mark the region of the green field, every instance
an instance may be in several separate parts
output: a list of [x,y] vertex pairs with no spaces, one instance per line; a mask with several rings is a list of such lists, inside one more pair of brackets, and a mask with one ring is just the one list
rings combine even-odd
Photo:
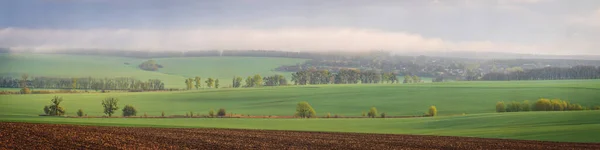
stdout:
[[427,134],[541,140],[583,142],[600,142],[592,131],[600,131],[600,111],[562,112],[550,112],[494,113],[496,101],[528,100],[533,101],[541,97],[562,99],[587,106],[600,105],[600,80],[566,80],[560,81],[479,82],[463,82],[412,84],[337,85],[274,87],[239,89],[226,89],[177,92],[66,94],[56,94],[64,98],[63,107],[67,108],[67,115],[74,115],[77,109],[82,108],[89,116],[102,116],[101,99],[108,97],[116,97],[120,99],[119,106],[130,104],[137,107],[139,114],[146,113],[151,116],[159,116],[162,110],[168,115],[183,115],[187,112],[206,114],[210,109],[226,108],[228,112],[238,114],[261,115],[293,115],[296,102],[307,101],[314,107],[318,116],[325,116],[328,112],[345,116],[360,116],[362,111],[366,111],[372,106],[377,107],[380,113],[385,112],[390,116],[422,115],[431,104],[437,106],[439,117],[431,118],[391,119],[214,119],[114,119],[89,118],[85,119],[70,118],[38,117],[42,112],[43,106],[49,104],[52,95],[47,94],[29,95],[0,95],[0,121],[16,121],[105,125],[180,127],[211,127],[291,130],[390,133]]
[[[165,67],[156,72],[146,71],[137,68],[138,65],[148,59],[142,59],[119,57],[76,55],[34,54],[0,54],[0,76],[12,76],[17,77],[25,73],[31,76],[74,77],[97,77],[101,78],[106,77],[132,77],[143,80],[152,79],[161,79],[165,84],[165,88],[185,88],[184,79],[190,77],[201,76],[204,80],[210,77],[221,79],[221,86],[225,87],[229,85],[233,76],[247,76],[256,74],[267,75],[282,74],[289,78],[291,73],[276,72],[271,70],[282,65],[291,65],[304,62],[304,59],[279,58],[243,57],[203,57],[181,58],[165,58],[153,59]],[[124,64],[129,62],[129,66]]]

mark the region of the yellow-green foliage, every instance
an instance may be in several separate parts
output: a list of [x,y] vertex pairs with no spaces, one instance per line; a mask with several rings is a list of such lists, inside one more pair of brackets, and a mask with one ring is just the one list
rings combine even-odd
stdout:
[[534,105],[533,110],[536,111],[552,111],[553,109],[553,107],[551,101],[548,99],[542,98],[537,101],[536,102]]
[[506,108],[506,112],[517,112],[522,111],[521,105],[522,107],[521,103],[514,101],[512,101],[512,102],[508,104]]
[[505,112],[506,110],[504,102],[497,102],[496,107],[496,112]]
[[437,108],[434,106],[430,106],[428,114],[431,116],[436,116],[437,114]]
[[314,109],[307,103],[309,102],[301,102],[297,104],[296,113],[295,115],[298,117],[303,118],[309,118],[316,117],[316,113]]
[[377,109],[375,107],[371,107],[371,108],[368,113],[368,117],[373,118],[375,118],[377,115]]

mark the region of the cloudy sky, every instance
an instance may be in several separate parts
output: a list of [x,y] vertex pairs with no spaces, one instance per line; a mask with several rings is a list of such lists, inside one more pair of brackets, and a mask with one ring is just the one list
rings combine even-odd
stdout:
[[70,48],[128,49],[141,50],[203,50],[226,49],[259,49],[301,51],[325,51],[329,50],[358,51],[378,50],[405,51],[487,51],[544,54],[600,54],[600,0],[370,0],[221,0],[217,1],[183,0],[129,0],[125,1],[107,0],[0,0],[0,47],[9,47],[15,49],[31,49],[46,50]]

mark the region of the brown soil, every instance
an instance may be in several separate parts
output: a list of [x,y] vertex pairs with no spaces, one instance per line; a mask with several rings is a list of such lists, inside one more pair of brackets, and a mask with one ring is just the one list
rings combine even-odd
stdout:
[[19,123],[0,123],[0,149],[126,149],[345,149],[481,149],[526,149],[530,150],[539,149],[547,150],[554,149],[600,149],[600,143],[565,143],[495,139],[490,139],[459,137],[425,136],[407,135],[371,134],[306,132],[223,129],[161,128],[123,127],[109,127],[66,125]]

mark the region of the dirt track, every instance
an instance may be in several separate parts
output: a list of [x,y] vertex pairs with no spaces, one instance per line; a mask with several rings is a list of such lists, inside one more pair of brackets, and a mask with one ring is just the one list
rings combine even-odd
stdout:
[[423,136],[403,135],[365,134],[280,131],[248,130],[220,129],[191,129],[157,128],[109,127],[41,124],[17,123],[0,123],[0,149],[530,149],[562,149],[600,149],[600,144],[567,143],[490,139],[455,137]]

